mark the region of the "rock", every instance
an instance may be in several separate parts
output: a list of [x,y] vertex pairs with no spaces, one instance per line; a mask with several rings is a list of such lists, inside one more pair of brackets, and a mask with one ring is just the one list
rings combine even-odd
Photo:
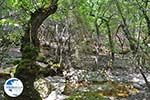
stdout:
[[150,43],[147,44],[150,49]]
[[90,72],[83,74],[87,76],[85,76],[86,80],[93,82],[91,81],[94,81],[101,82],[106,81],[106,77],[98,71],[91,71],[93,72],[88,71]]
[[39,65],[39,66],[44,68],[48,66],[49,65],[41,62],[39,62],[37,60],[36,64]]
[[16,58],[21,58],[22,55],[20,51],[20,48],[11,48],[8,53],[11,57]]
[[52,77],[50,76],[46,78],[47,80],[53,83],[57,83],[60,82],[65,83],[66,81],[64,77],[56,76]]
[[45,100],[57,100],[57,95],[56,91],[52,91],[50,94]]
[[139,78],[135,77],[132,79],[132,82],[136,82],[134,83],[139,82],[141,81]]
[[150,94],[149,93],[145,91],[142,91],[137,94],[133,95],[132,95],[127,98],[127,100],[150,100]]
[[52,77],[50,76],[45,79],[47,80],[52,84],[50,85],[54,86],[55,90],[60,93],[64,92],[65,84],[66,86],[66,81],[64,77],[56,76]]
[[[145,81],[141,74],[132,74],[130,76],[131,77],[131,82],[136,83],[142,86],[145,85]],[[148,77],[149,75],[146,75]],[[147,79],[149,79],[147,78]],[[148,81],[149,81],[149,80]]]
[[50,94],[48,93],[52,93],[51,92],[53,88],[53,87],[50,82],[45,79],[42,79],[42,78],[38,80],[34,83],[34,85],[36,89],[40,94],[41,97],[44,98],[48,96]]
[[45,99],[43,100],[64,100],[64,99],[68,98],[68,96],[57,93],[57,91],[52,91],[49,96]]
[[76,83],[80,81],[84,81],[82,80],[88,81],[92,81],[90,82],[95,81],[93,82],[98,81],[105,81],[106,79],[106,77],[102,74],[100,73],[102,72],[96,71],[91,71],[83,70],[75,69],[71,68],[69,72],[67,73],[65,77],[67,77],[69,80],[69,82]]
[[1,66],[6,67],[6,68],[11,66],[12,67],[14,62],[21,59],[22,53],[21,55],[20,48],[18,47],[14,48],[10,48],[8,52],[6,52],[5,57],[4,56],[2,63],[1,61]]
[[133,87],[137,89],[142,90],[143,88],[140,84],[134,83],[133,82]]
[[64,91],[66,84],[66,79],[64,77],[56,76],[52,77],[50,76],[45,79],[48,80],[50,84],[51,82],[51,85],[54,87],[55,91],[52,91],[49,96],[45,99],[43,100],[63,100],[67,98],[68,97],[62,94]]

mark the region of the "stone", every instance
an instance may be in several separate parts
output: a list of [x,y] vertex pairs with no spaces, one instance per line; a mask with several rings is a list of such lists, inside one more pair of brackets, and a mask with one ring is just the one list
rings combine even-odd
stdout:
[[44,98],[48,96],[50,94],[48,93],[52,93],[51,92],[53,88],[53,87],[50,82],[45,79],[40,78],[40,79],[35,82],[34,81],[34,86],[38,92],[39,92],[41,97]]
[[36,64],[39,65],[39,66],[44,68],[48,66],[49,65],[41,62],[36,61]]
[[64,77],[56,76],[52,77],[50,76],[45,79],[48,80],[58,93],[60,93],[64,92],[65,87],[66,83],[66,81]]
[[52,91],[49,96],[45,99],[43,100],[66,100],[64,99],[68,98],[68,96],[57,93],[57,91]]

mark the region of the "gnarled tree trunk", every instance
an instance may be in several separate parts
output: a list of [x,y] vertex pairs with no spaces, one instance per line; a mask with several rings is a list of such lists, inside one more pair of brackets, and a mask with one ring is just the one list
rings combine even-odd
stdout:
[[16,70],[15,77],[19,78],[23,83],[24,87],[23,93],[19,96],[15,98],[12,98],[7,96],[6,99],[7,100],[42,100],[39,94],[34,88],[34,82],[36,79],[39,73],[39,68],[41,68],[37,65],[36,64],[36,59],[38,56],[40,43],[38,38],[37,37],[38,29],[44,20],[50,15],[55,13],[57,9],[57,4],[58,0],[50,0],[52,1],[49,7],[45,8],[40,8],[33,13],[31,14],[31,18],[28,23],[28,26],[25,31],[24,37],[23,37],[21,42],[22,42],[21,50],[22,54],[22,59]]

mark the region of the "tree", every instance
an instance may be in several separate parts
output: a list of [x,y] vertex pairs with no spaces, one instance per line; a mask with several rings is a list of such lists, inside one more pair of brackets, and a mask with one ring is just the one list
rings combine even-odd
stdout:
[[[41,98],[39,94],[34,88],[34,82],[37,78],[40,70],[40,68],[37,64],[36,66],[36,58],[38,57],[40,42],[39,44],[39,40],[37,37],[38,29],[44,20],[50,15],[55,13],[57,9],[57,4],[58,0],[50,0],[40,1],[36,2],[31,0],[24,0],[16,2],[20,5],[18,5],[18,9],[20,8],[24,9],[27,13],[30,19],[25,24],[23,27],[24,27],[24,36],[22,37],[21,44],[22,59],[16,70],[15,77],[19,78],[23,83],[24,87],[24,90],[22,94],[16,98],[6,97],[6,100],[41,100]],[[7,1],[10,2],[14,4],[15,5],[12,0]]]

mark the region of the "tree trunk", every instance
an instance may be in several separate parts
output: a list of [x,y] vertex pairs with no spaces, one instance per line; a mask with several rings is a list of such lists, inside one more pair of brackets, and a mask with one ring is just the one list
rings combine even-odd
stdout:
[[136,52],[136,40],[132,38],[131,34],[128,28],[128,26],[126,22],[126,19],[123,15],[120,5],[118,0],[115,0],[117,9],[118,9],[118,13],[119,12],[123,22],[122,28],[125,34],[125,35],[129,42],[130,48],[133,52]]
[[111,53],[111,56],[110,67],[113,67],[115,58],[114,47],[113,39],[110,28],[109,22],[106,22],[107,29],[108,31],[109,45]]
[[40,8],[33,13],[31,14],[31,18],[28,23],[28,27],[26,28],[25,33],[23,37],[21,42],[22,42],[21,48],[22,58],[21,62],[18,66],[16,70],[15,77],[19,78],[23,83],[24,87],[23,93],[19,96],[15,98],[13,98],[6,96],[6,100],[42,100],[39,93],[35,90],[34,85],[34,81],[36,80],[39,73],[40,66],[36,65],[36,59],[38,56],[40,43],[38,38],[37,37],[38,29],[44,20],[50,15],[55,13],[57,9],[57,1],[59,0],[52,0],[52,2],[49,7],[45,8]]

